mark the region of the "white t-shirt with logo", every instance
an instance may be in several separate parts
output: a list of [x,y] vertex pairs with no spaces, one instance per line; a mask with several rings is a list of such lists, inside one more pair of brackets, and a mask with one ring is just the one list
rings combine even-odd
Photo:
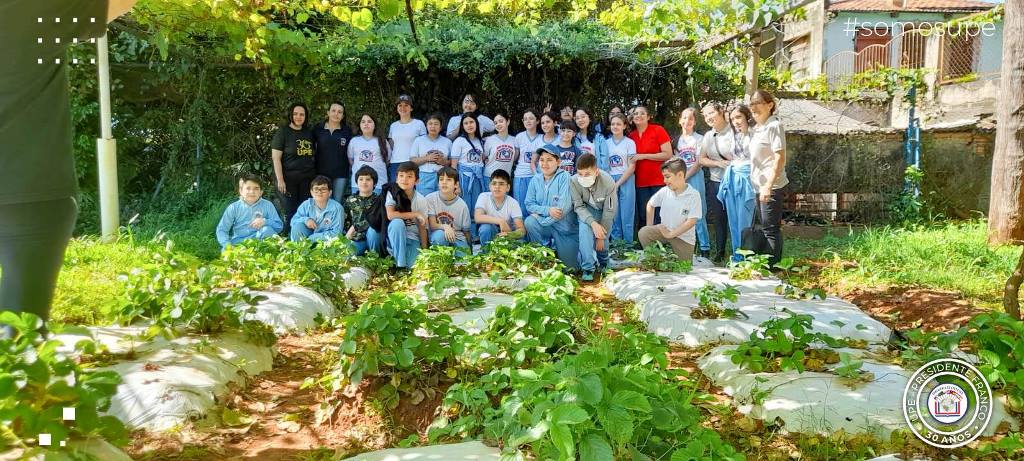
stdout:
[[352,175],[351,179],[352,184],[356,184],[356,174],[362,166],[367,165],[374,169],[378,175],[377,187],[388,182],[387,168],[380,150],[378,138],[372,137],[368,139],[361,136],[356,136],[350,140],[347,148],[349,157],[351,159]]
[[453,140],[450,158],[457,159],[460,165],[477,166],[475,165],[483,166],[483,142],[478,138],[470,142],[464,137],[460,137]]
[[512,229],[515,229],[514,221],[516,218],[523,219],[523,214],[520,205],[517,200],[507,193],[502,204],[499,208],[495,202],[491,192],[485,192],[480,194],[474,208],[483,210],[487,216],[493,217],[505,220]]
[[508,135],[503,139],[496,134],[486,138],[485,143],[486,161],[484,173],[486,178],[490,178],[491,174],[498,169],[503,169],[511,175],[513,171],[513,162],[515,161],[516,143],[515,137]]
[[628,168],[629,159],[637,155],[635,142],[630,138],[624,136],[621,141],[616,141],[613,137],[606,140],[606,144],[608,151],[608,156],[609,174],[616,176],[623,175]]
[[[429,217],[429,207],[424,196],[418,192],[415,192],[411,204],[411,210],[414,212],[419,212]],[[420,237],[417,220],[415,219],[404,219],[407,238],[418,241]],[[398,204],[390,193],[386,193],[385,207],[394,207]]]
[[587,140],[582,134],[577,134],[576,139],[577,145],[580,149],[581,155],[584,153],[589,153],[596,156],[595,149],[595,145],[593,140]]
[[530,177],[534,174],[531,168],[534,152],[545,144],[542,133],[538,131],[535,136],[531,139],[525,130],[516,135],[515,141],[520,154],[516,167],[514,176],[524,178]]
[[[676,193],[666,186],[662,188],[652,196],[648,204],[656,208],[660,207],[659,215],[663,224],[670,230],[674,230],[682,225],[690,218],[702,219],[703,211],[699,193],[692,187],[687,186],[681,194]],[[694,226],[677,237],[692,246],[696,240],[695,226]]]
[[688,169],[698,162],[699,150],[701,146],[703,138],[701,134],[695,132],[688,135],[681,135],[677,141],[676,152],[677,157],[683,160]]
[[[493,120],[487,116],[481,114],[477,116],[478,125],[478,133],[488,134],[495,132],[495,126]],[[459,135],[460,124],[464,115],[460,114],[451,117],[447,125],[447,137],[454,138]]]
[[410,155],[413,143],[418,137],[426,134],[426,128],[423,122],[417,119],[413,119],[406,123],[398,121],[393,122],[390,126],[388,137],[393,143],[392,154],[390,160],[391,163],[402,163],[410,160]]
[[[440,153],[445,161],[449,159],[452,143],[448,138],[439,135],[436,139],[431,140],[428,135],[424,135],[417,138],[413,143],[411,151],[411,158],[427,156],[435,152]],[[442,168],[442,166],[432,162],[425,162],[418,167],[421,172],[436,172]]]
[[426,200],[428,212],[428,217],[435,217],[440,225],[451,225],[458,233],[458,240],[465,241],[465,235],[461,232],[468,231],[471,224],[470,217],[470,211],[466,203],[461,197],[457,196],[451,201],[445,201],[442,197],[440,191],[436,191],[426,196]]

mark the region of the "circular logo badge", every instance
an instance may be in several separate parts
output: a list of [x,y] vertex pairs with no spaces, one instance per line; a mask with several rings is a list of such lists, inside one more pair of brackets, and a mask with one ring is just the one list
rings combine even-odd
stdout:
[[967,444],[980,436],[991,420],[993,408],[993,395],[990,385],[976,368],[968,363],[958,359],[946,358],[930,362],[919,368],[911,377],[904,391],[902,407],[905,419],[912,432],[923,441],[938,448],[956,448]]

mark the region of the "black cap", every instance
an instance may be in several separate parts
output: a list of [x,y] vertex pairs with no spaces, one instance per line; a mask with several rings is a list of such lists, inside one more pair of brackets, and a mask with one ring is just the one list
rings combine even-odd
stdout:
[[403,103],[403,102],[409,104],[411,107],[413,104],[412,99],[410,95],[404,94],[402,94],[397,97],[396,105]]

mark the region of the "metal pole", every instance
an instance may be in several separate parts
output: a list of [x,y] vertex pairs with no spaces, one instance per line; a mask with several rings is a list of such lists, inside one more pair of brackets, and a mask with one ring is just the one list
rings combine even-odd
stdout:
[[117,169],[116,142],[112,135],[108,43],[106,34],[97,40],[97,57],[98,69],[101,136],[97,141],[97,153],[101,228],[103,240],[111,240],[117,238],[119,227],[119,207]]

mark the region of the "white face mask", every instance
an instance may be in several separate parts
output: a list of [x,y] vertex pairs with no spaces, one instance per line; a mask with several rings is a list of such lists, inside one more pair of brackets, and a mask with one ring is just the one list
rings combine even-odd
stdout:
[[577,180],[581,186],[587,188],[591,187],[595,184],[597,177],[595,176],[587,176],[589,177],[581,176],[577,176]]

